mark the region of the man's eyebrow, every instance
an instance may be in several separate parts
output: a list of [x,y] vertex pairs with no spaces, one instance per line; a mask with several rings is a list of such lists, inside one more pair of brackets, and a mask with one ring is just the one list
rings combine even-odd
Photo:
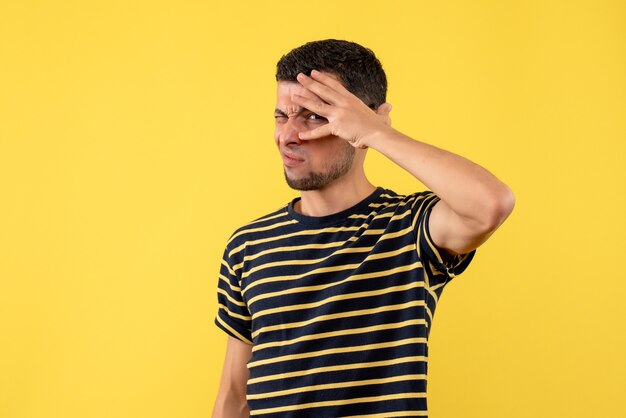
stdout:
[[[283,116],[287,117],[288,115],[280,109],[276,108],[274,114],[276,115]],[[306,110],[305,108],[301,108],[295,113],[301,113],[301,112]]]

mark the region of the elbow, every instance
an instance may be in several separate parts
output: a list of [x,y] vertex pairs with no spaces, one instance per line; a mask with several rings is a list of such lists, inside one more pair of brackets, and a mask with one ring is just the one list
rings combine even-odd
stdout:
[[515,196],[512,190],[506,185],[502,184],[501,190],[494,194],[489,200],[488,210],[486,211],[487,215],[487,220],[486,224],[488,230],[493,231],[499,227],[511,214],[515,205]]

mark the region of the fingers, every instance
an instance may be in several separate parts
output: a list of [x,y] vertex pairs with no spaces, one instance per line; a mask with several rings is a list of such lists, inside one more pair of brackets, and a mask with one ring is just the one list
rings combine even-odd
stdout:
[[349,92],[340,81],[327,74],[321,72],[316,70],[311,70],[311,77],[315,79],[328,86],[337,92],[344,93]]
[[332,135],[332,128],[329,123],[319,127],[312,130],[307,131],[298,133],[301,140],[309,140],[321,138],[327,136]]
[[292,97],[292,101],[309,110],[315,113],[325,117],[330,115],[329,110],[329,105],[321,101],[308,98],[293,93]]
[[317,95],[323,100],[331,104],[338,104],[342,97],[342,95],[338,92],[345,90],[342,85],[338,81],[327,75],[313,70],[311,78],[302,73],[297,74],[297,80],[305,87]]

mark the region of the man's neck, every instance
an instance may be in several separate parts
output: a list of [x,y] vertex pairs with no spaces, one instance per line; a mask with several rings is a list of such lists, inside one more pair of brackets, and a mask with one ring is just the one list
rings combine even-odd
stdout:
[[297,212],[307,216],[325,216],[340,212],[353,206],[360,202],[373,193],[377,189],[364,176],[361,181],[355,181],[349,178],[344,178],[338,179],[321,190],[301,191],[301,199],[294,204],[294,210]]

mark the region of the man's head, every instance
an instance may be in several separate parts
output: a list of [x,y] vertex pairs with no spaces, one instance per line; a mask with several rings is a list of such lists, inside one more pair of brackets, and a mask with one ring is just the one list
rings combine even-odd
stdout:
[[277,64],[276,81],[289,81],[296,82],[296,75],[301,72],[307,75],[314,69],[335,75],[349,91],[361,99],[366,105],[376,108],[386,101],[387,81],[385,73],[380,62],[371,50],[356,43],[342,40],[329,39],[310,42],[294,49],[282,57]]
[[364,150],[357,150],[344,140],[333,135],[309,141],[301,141],[297,133],[315,128],[327,123],[325,119],[297,106],[291,99],[293,93],[319,100],[317,96],[298,83],[296,76],[301,72],[309,76],[313,69],[326,73],[339,80],[347,89],[374,110],[386,101],[387,83],[386,76],[379,61],[371,50],[355,43],[347,41],[330,39],[310,42],[294,49],[280,59],[277,65],[276,79],[278,84],[275,140],[284,161],[285,177],[289,186],[298,190],[319,190],[352,170],[355,154],[359,152],[361,167],[364,156]]

